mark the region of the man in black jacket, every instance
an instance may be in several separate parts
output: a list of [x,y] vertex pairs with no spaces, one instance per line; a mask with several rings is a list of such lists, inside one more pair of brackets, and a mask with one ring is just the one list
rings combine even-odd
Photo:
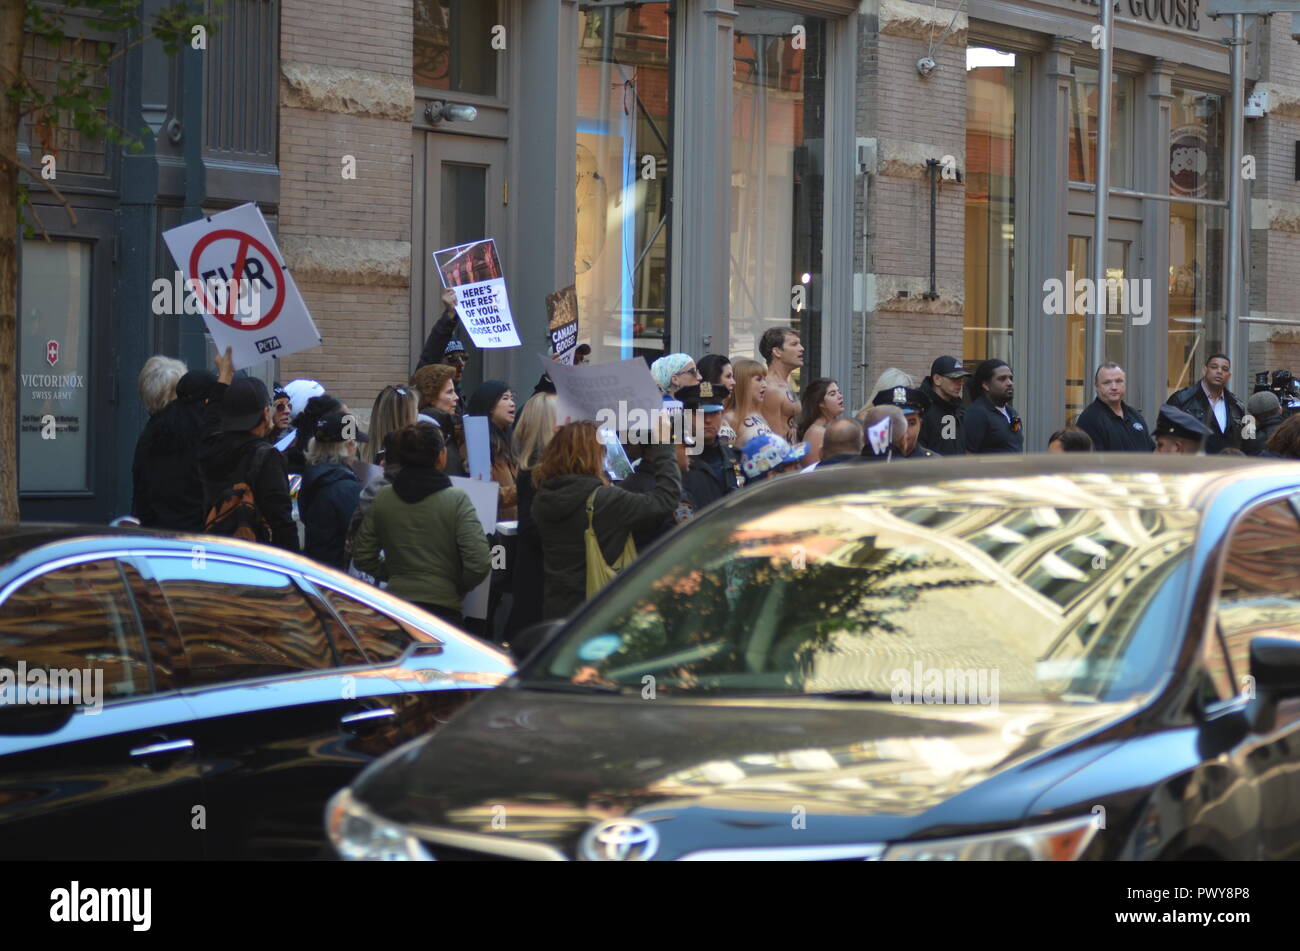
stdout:
[[[416,370],[428,364],[449,362],[445,358],[449,344],[455,337],[458,326],[458,318],[456,310],[456,298],[454,289],[449,288],[442,291],[441,300],[444,310],[432,328],[419,357]],[[456,386],[459,393],[459,376]]]
[[1116,363],[1108,362],[1099,366],[1094,378],[1097,394],[1096,399],[1079,414],[1075,425],[1091,438],[1093,451],[1153,452],[1155,445],[1145,421],[1138,410],[1124,402],[1126,391],[1125,371]]
[[972,379],[972,390],[975,397],[967,409],[964,419],[964,439],[967,453],[1023,452],[1022,423],[1011,402],[1014,395],[1014,379],[1012,369],[1005,361],[990,358],[979,365]]
[[945,355],[938,358],[932,363],[930,376],[921,382],[920,389],[931,402],[923,415],[919,443],[940,455],[959,455],[965,452],[963,425],[964,408],[961,401],[963,383],[971,374],[956,357]]
[[1210,433],[1205,446],[1206,453],[1215,454],[1225,448],[1241,448],[1241,425],[1245,410],[1240,400],[1226,388],[1231,375],[1230,364],[1225,354],[1215,353],[1207,357],[1202,380],[1172,394],[1167,403],[1188,414],[1206,427]]
[[264,525],[257,540],[295,552],[299,551],[298,531],[293,516],[285,459],[266,438],[273,428],[272,402],[268,390],[260,379],[245,377],[231,383],[225,390],[219,426],[208,433],[199,455],[199,466],[203,477],[205,513],[232,484],[247,482]]

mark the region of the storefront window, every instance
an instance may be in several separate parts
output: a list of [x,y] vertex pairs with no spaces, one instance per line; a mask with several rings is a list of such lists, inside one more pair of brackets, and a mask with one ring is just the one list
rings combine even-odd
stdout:
[[1016,112],[1023,101],[1020,94],[1022,66],[1017,55],[983,47],[970,47],[967,51],[967,88],[965,222],[965,282],[966,294],[963,357],[970,363],[993,357],[1011,359],[1014,309],[1014,259],[1016,232]]
[[580,317],[579,341],[591,344],[593,363],[641,355],[654,359],[670,350],[668,291],[672,76],[670,66],[670,21],[667,3],[646,3],[633,7],[583,5],[578,18],[576,218],[575,274]]
[[78,492],[88,490],[89,333],[90,319],[91,245],[83,242],[36,240],[24,242],[22,255],[19,372],[19,487],[21,492]]
[[[1177,201],[1170,203],[1169,264],[1168,390],[1183,388],[1199,378],[1207,355],[1224,349],[1222,298],[1222,261],[1225,213],[1219,208]],[[1223,158],[1225,112],[1221,95],[1175,88],[1171,114],[1171,136],[1169,154],[1170,196],[1219,199],[1224,197]]]
[[[1075,64],[1070,87],[1069,158],[1069,181],[1095,184],[1098,134],[1098,70]],[[1109,176],[1111,187],[1131,188],[1131,124],[1134,81],[1132,77],[1116,74],[1112,80],[1112,98]]]
[[497,3],[490,0],[413,0],[413,79],[416,87],[494,96],[497,92],[498,61],[501,54],[492,48],[493,30],[501,21]]
[[822,255],[827,21],[737,2],[733,60],[733,90],[729,349],[730,354],[757,355],[758,340],[768,327],[790,325],[799,332],[806,349],[803,376],[811,379],[821,364]]

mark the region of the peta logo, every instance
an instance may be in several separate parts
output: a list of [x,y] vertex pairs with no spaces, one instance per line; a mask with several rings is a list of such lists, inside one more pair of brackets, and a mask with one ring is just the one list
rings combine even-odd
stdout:
[[262,340],[256,341],[255,345],[259,353],[267,353],[281,348],[282,346],[276,335]]
[[50,895],[51,900],[50,919],[55,922],[130,922],[134,931],[149,931],[151,926],[151,888],[81,888],[78,881],[73,880],[69,888],[54,889]]

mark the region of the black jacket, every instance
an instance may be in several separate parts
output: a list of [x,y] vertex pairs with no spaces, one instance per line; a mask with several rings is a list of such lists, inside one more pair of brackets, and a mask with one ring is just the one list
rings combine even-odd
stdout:
[[1251,439],[1243,439],[1241,445],[1242,451],[1251,456],[1269,455],[1267,451],[1267,442],[1282,424],[1283,418],[1280,413],[1275,413],[1263,419],[1256,418],[1256,430],[1255,437]]
[[362,486],[351,468],[338,465],[319,464],[307,468],[299,492],[299,511],[305,530],[304,554],[324,564],[343,570],[347,567],[345,552],[348,528],[353,514],[357,507]]
[[421,352],[416,368],[417,370],[425,365],[443,362],[446,347],[455,336],[457,327],[457,317],[455,313],[444,311],[433,326]]
[[[964,419],[964,440],[967,453],[978,453],[1023,452],[1023,431],[1013,431],[1011,425],[1001,411],[991,403],[987,395],[983,394],[968,406]],[[1013,420],[1019,415],[1009,403],[1006,408]]]
[[255,473],[252,489],[257,506],[270,528],[269,544],[295,552],[299,551],[297,527],[292,516],[292,506],[284,457],[264,438],[245,432],[224,432],[217,430],[207,434],[199,454],[199,464],[203,479],[205,514],[219,494],[232,482],[241,480],[251,473]]
[[700,453],[688,457],[689,471],[683,475],[683,496],[688,498],[696,512],[736,490],[744,481],[740,475],[738,453],[726,442],[718,439],[713,446],[704,445]]
[[545,594],[543,554],[540,535],[532,515],[532,505],[535,495],[531,470],[521,468],[516,477],[517,500],[517,538],[511,588],[513,600],[505,631],[507,637],[543,620],[543,607]]
[[1136,408],[1122,402],[1123,418],[1119,417],[1098,397],[1078,415],[1076,426],[1088,434],[1092,441],[1094,451],[1113,452],[1153,452],[1155,447],[1150,430],[1140,412]]
[[1214,454],[1228,447],[1241,448],[1241,421],[1246,412],[1243,404],[1229,391],[1225,389],[1224,394],[1229,422],[1226,432],[1221,430],[1200,379],[1191,385],[1171,394],[1167,401],[1171,405],[1188,413],[1206,426],[1212,434],[1206,440],[1205,450],[1207,454]]
[[202,479],[197,457],[205,435],[218,424],[225,384],[213,384],[205,401],[184,402],[177,398],[149,419],[137,443],[132,467],[133,487],[131,513],[146,527],[195,532],[203,532],[206,513]]
[[[931,378],[927,377],[921,383],[919,388],[930,398],[930,406],[923,415],[919,443],[942,455],[959,455],[966,453],[963,420],[966,408],[959,401],[955,403],[949,402],[935,389]],[[944,438],[944,432],[952,432],[951,438]]]
[[629,492],[615,486],[603,486],[597,477],[589,475],[568,475],[554,477],[537,488],[531,509],[541,540],[545,566],[545,597],[543,615],[547,619],[564,617],[573,613],[586,599],[586,557],[584,536],[587,527],[586,500],[597,487],[593,522],[597,539],[608,564],[620,557],[630,532],[642,526],[659,524],[675,510],[681,495],[680,473],[672,446],[652,445],[646,447],[641,465],[652,468],[656,482],[654,491],[648,494]]

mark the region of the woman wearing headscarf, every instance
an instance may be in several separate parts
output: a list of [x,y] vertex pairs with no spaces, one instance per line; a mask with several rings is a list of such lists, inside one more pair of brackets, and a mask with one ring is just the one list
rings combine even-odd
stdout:
[[131,512],[146,527],[198,532],[204,529],[204,495],[198,463],[198,450],[204,434],[218,416],[225,388],[212,373],[204,370],[193,370],[184,374],[175,385],[175,397],[151,417],[137,443],[133,463],[133,494]]
[[673,353],[655,360],[650,367],[651,373],[661,390],[668,396],[672,396],[683,387],[698,384],[700,380],[700,374],[693,359],[686,353]]

